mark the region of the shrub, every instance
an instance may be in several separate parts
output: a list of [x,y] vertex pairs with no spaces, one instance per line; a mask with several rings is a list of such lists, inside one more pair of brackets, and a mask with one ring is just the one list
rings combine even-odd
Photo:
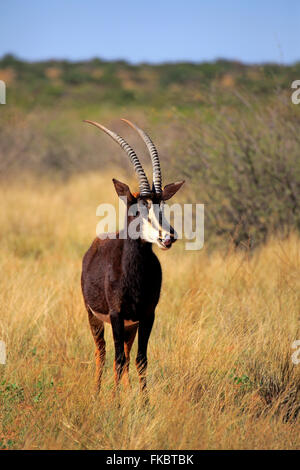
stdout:
[[270,105],[263,107],[263,102],[257,106],[254,98],[250,96],[244,102],[248,105],[242,110],[237,112],[228,107],[216,116],[204,119],[199,111],[191,118],[184,118],[183,124],[187,130],[187,138],[181,145],[179,163],[180,171],[190,179],[194,192],[194,197],[206,204],[205,219],[206,235],[220,235],[229,234],[237,245],[245,244],[253,246],[266,239],[269,234],[276,232],[286,233],[292,227],[300,228],[300,185],[299,140],[298,128],[300,121],[295,108],[288,99],[280,96]]

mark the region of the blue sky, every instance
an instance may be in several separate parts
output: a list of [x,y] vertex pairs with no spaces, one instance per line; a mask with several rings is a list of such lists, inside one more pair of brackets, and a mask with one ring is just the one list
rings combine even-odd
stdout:
[[181,60],[198,62],[223,58],[238,60],[249,63],[271,62],[290,63],[300,59],[300,0],[147,0],[112,0],[53,0],[49,1],[33,0],[6,0],[1,2],[0,19],[0,55],[10,52],[24,59],[35,60],[54,58],[64,58],[74,60],[96,57],[107,59],[126,59],[133,63],[150,62],[177,61]]

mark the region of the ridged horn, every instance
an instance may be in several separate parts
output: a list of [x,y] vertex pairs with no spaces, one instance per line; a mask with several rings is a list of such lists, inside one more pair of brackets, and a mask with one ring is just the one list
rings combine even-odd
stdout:
[[140,196],[149,196],[151,193],[151,189],[148,180],[140,162],[135,152],[123,138],[116,133],[108,129],[102,125],[96,122],[88,120],[83,121],[93,125],[97,127],[103,131],[107,134],[116,142],[117,142],[129,157],[134,167],[134,169],[138,177],[139,182]]
[[138,133],[145,143],[149,151],[152,163],[153,173],[153,183],[155,191],[158,195],[162,193],[162,181],[160,163],[157,150],[154,144],[148,134],[141,129],[130,121],[126,119],[120,119],[125,122],[134,129]]

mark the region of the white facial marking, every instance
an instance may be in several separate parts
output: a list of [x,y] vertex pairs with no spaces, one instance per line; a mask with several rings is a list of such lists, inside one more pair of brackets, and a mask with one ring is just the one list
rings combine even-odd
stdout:
[[[172,245],[168,242],[171,240],[171,232],[173,229],[167,220],[164,215],[164,203],[162,202],[159,204],[154,204],[150,198],[146,200],[140,200],[138,204],[141,220],[141,238],[151,243],[156,243],[162,249],[167,249]],[[167,241],[168,246],[163,245]]]

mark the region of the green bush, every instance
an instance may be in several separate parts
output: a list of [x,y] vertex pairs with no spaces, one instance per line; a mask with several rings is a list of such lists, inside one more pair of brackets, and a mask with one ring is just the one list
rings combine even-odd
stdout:
[[192,118],[184,118],[182,123],[188,131],[186,138],[180,146],[179,171],[187,177],[193,189],[193,196],[197,201],[205,203],[205,236],[230,236],[237,245],[255,246],[266,239],[270,233],[287,233],[291,227],[300,229],[300,197],[299,132],[300,118],[295,105],[291,104],[289,97],[280,96],[266,107],[252,96],[244,98],[248,105],[237,112],[227,108],[211,119],[204,118],[199,111]]

